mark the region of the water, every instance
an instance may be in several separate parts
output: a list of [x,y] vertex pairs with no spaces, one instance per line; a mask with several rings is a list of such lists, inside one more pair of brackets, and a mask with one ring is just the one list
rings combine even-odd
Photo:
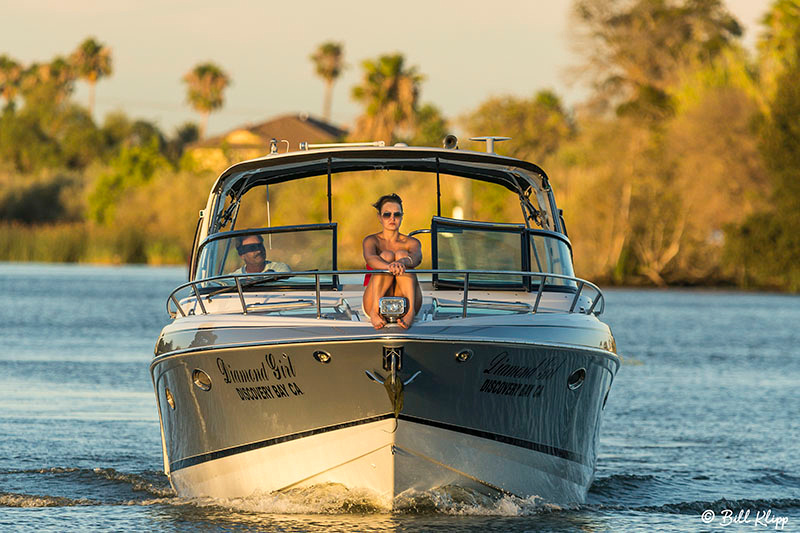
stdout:
[[[67,266],[0,264],[0,530],[229,531],[635,531],[732,531],[775,530],[775,523],[755,524],[758,512],[788,519],[783,531],[800,531],[800,300],[797,296],[700,291],[608,290],[605,320],[612,325],[625,361],[610,394],[604,420],[597,476],[586,504],[562,508],[543,504],[535,498],[486,501],[476,495],[440,490],[409,499],[401,511],[389,514],[376,507],[369,495],[332,486],[225,501],[179,499],[172,491],[162,471],[159,428],[148,368],[156,335],[167,319],[163,304],[169,291],[184,280],[184,270],[172,268]],[[723,510],[750,512],[746,522],[724,526]],[[715,520],[705,526],[700,513],[714,511]]]

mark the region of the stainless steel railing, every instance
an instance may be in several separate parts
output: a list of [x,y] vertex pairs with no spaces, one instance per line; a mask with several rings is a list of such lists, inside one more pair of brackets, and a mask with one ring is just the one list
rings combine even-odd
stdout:
[[[547,289],[547,280],[561,280],[574,283],[574,288],[567,285],[560,286],[575,290],[568,312],[573,313],[584,291],[587,287],[595,292],[589,309],[579,308],[579,313],[600,315],[604,311],[605,301],[602,291],[594,283],[575,277],[551,273],[516,271],[460,270],[438,269],[416,269],[409,271],[415,274],[445,274],[463,276],[463,284],[460,289],[463,293],[462,306],[462,317],[466,317],[470,302],[469,297],[469,281],[471,275],[490,275],[539,278],[538,288],[531,313],[537,313],[543,294]],[[166,306],[168,314],[174,319],[179,314],[184,317],[193,312],[185,312],[176,294],[188,288],[194,296],[191,301],[196,303],[203,315],[210,314],[207,309],[203,300],[209,303],[222,293],[237,292],[243,315],[248,313],[245,292],[249,285],[274,278],[287,278],[287,272],[264,272],[255,274],[243,273],[222,275],[188,282],[174,289],[167,299]],[[315,271],[292,271],[289,276],[314,276],[315,280],[314,288],[317,319],[322,317],[320,276],[371,274],[389,273],[387,270],[337,270]],[[219,284],[218,289],[202,295],[199,287]],[[487,301],[472,300],[473,304],[484,305]],[[222,284],[226,279],[228,284]]]

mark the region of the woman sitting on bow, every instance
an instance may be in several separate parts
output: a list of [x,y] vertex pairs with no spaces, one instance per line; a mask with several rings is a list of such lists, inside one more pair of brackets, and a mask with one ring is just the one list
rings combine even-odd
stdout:
[[403,216],[402,199],[393,193],[381,197],[373,206],[377,209],[379,222],[382,226],[382,231],[367,236],[363,241],[363,255],[368,269],[389,271],[389,273],[378,273],[370,274],[363,298],[363,307],[375,329],[383,328],[387,324],[378,312],[378,303],[380,298],[386,296],[396,296],[405,297],[409,302],[407,314],[398,319],[398,325],[405,329],[410,327],[422,303],[422,294],[416,275],[408,271],[421,264],[422,258],[420,241],[399,231]]

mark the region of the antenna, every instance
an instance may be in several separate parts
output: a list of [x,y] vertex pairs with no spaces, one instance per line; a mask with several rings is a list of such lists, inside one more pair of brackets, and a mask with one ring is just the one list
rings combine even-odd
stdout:
[[493,136],[483,136],[481,137],[474,137],[469,139],[472,141],[482,141],[486,143],[486,153],[495,154],[494,149],[494,143],[497,142],[509,140],[511,139],[511,137]]

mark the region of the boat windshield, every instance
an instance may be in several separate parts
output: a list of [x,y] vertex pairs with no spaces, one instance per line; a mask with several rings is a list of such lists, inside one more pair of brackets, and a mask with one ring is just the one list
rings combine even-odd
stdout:
[[[494,227],[439,219],[434,221],[435,231],[433,241],[435,247],[434,256],[434,269],[520,271],[528,269],[524,255],[523,226],[511,225],[495,225]],[[524,278],[492,274],[470,274],[470,285],[474,287],[523,289]],[[437,285],[463,284],[463,274],[439,274],[435,278]]]
[[[558,234],[543,230],[528,229],[521,225],[480,223],[435,217],[432,226],[434,253],[434,269],[502,271],[529,271],[574,277],[569,244]],[[511,276],[503,274],[471,274],[469,285],[475,288],[520,290],[536,290],[543,276]],[[455,273],[435,275],[434,279],[438,286],[463,286],[464,275]],[[544,283],[548,286],[575,288],[575,281],[549,276]]]
[[[336,224],[313,224],[315,225],[263,228],[225,232],[214,235],[201,245],[196,280],[226,275],[265,272],[287,273],[282,276],[251,278],[259,284],[272,284],[289,288],[306,288],[315,286],[315,276],[292,275],[291,272],[320,270],[325,271],[336,270]],[[331,275],[322,275],[319,282],[324,285],[332,285],[336,282]],[[225,278],[214,283],[234,284],[233,278]],[[252,279],[243,278],[242,282],[245,287]]]
[[[550,273],[571,277],[575,276],[573,268],[571,251],[569,245],[559,236],[550,232],[534,230],[527,230],[530,247],[530,270],[535,272]],[[548,278],[546,285],[568,286],[575,287],[575,281],[558,278]],[[539,279],[531,279],[534,285],[539,284]]]

